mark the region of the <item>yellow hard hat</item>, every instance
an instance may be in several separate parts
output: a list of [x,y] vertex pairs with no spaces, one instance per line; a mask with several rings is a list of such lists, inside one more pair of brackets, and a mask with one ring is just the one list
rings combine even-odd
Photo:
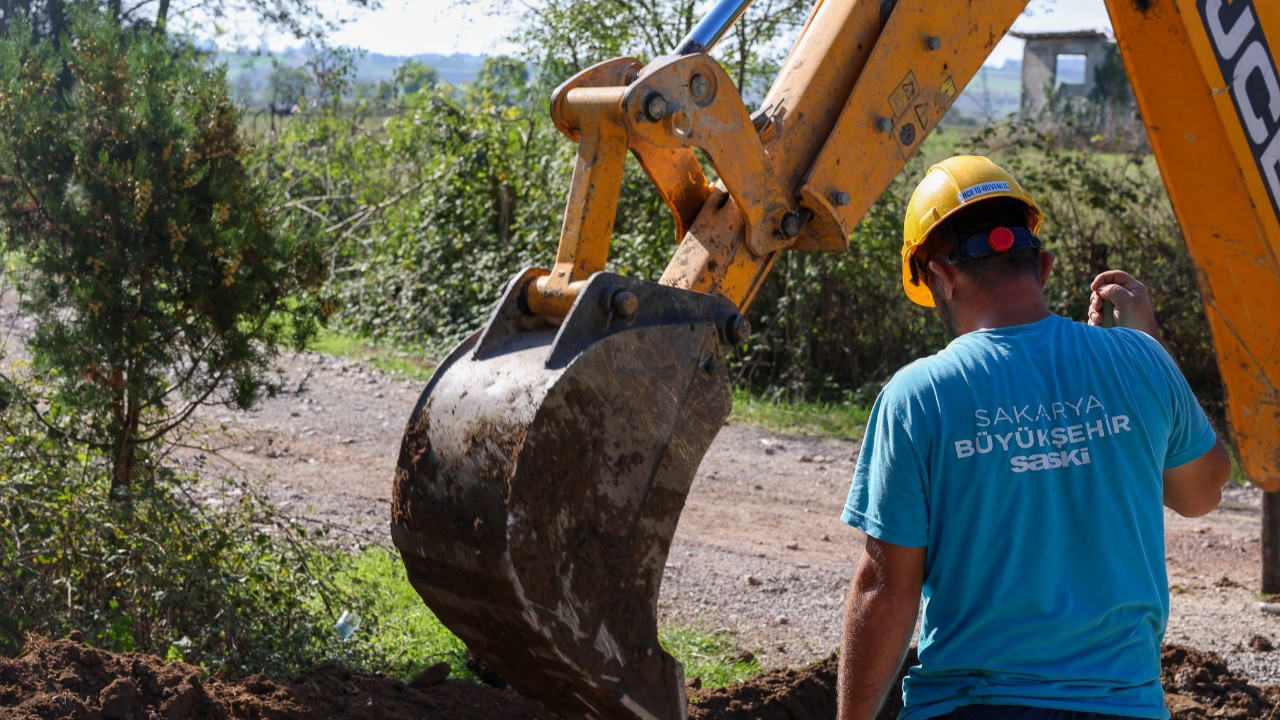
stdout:
[[960,155],[952,157],[930,167],[910,198],[904,220],[904,243],[902,249],[903,284],[907,297],[918,305],[931,307],[935,304],[926,277],[913,277],[911,262],[913,254],[926,240],[937,225],[963,207],[995,198],[1008,197],[1023,201],[1030,209],[1028,228],[1032,234],[1038,233],[1043,221],[1043,215],[1039,206],[1010,173],[983,156]]

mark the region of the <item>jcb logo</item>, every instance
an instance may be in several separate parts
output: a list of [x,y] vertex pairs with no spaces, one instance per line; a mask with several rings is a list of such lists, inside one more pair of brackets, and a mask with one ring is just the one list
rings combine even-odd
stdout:
[[1280,77],[1255,12],[1253,0],[1235,0],[1229,3],[1222,0],[1198,0],[1197,6],[1206,28],[1223,76],[1230,88],[1230,95],[1249,142],[1251,152],[1267,187],[1274,212],[1280,217]]

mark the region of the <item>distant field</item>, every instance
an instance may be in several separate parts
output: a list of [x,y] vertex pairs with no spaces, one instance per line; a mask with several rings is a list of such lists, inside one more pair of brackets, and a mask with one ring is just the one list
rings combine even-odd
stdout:
[[[271,100],[268,84],[268,77],[275,66],[301,67],[306,63],[311,54],[306,50],[295,49],[280,53],[269,53],[246,50],[218,53],[214,61],[226,65],[228,82],[235,100],[248,105],[263,105]],[[355,57],[355,80],[358,85],[376,86],[380,82],[390,80],[401,65],[411,59],[435,69],[442,80],[458,88],[471,83],[485,60],[484,56],[459,53],[450,55],[426,54],[411,56],[393,56],[374,53],[362,53]]]
[[[1007,62],[1003,68],[985,66],[956,100],[954,111],[980,122],[990,119],[1000,119],[1017,111],[1020,103],[1021,69],[1017,62]],[[293,67],[303,66],[308,58],[308,52],[300,48],[280,53],[269,53],[246,50],[219,53],[214,60],[226,66],[229,85],[236,100],[248,105],[264,105],[271,99],[266,78],[277,64]],[[355,58],[357,84],[374,86],[393,77],[396,69],[410,58],[436,70],[444,81],[455,87],[466,86],[473,81],[484,62],[486,56],[457,53],[452,55],[426,54],[409,57],[366,53]]]
[[1016,112],[1019,108],[1021,95],[1021,66],[1009,62],[1005,67],[999,68],[984,66],[957,99],[953,107],[957,112],[980,121],[986,119],[1000,119]]

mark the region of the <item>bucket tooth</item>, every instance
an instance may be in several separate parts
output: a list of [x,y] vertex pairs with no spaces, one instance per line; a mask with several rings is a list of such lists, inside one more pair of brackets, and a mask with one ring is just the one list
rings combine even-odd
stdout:
[[518,304],[522,285],[543,271],[527,271],[514,278],[486,329],[459,345],[432,377],[407,425],[395,479],[392,532],[414,586],[442,622],[516,689],[562,718],[686,718],[682,669],[657,643],[656,603],[669,546],[697,467],[732,406],[722,330],[736,316],[737,308],[722,298],[603,273],[592,276],[560,327],[523,315]]

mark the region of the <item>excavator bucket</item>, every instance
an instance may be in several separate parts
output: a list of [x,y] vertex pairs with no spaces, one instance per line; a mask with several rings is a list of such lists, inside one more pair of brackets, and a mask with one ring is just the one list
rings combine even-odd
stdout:
[[521,310],[527,285],[546,271],[527,270],[512,280],[486,328],[460,345],[438,368],[408,421],[395,478],[392,531],[412,583],[441,621],[511,685],[557,716],[577,718],[685,718],[682,670],[657,642],[656,601],[670,543],[697,465],[731,409],[731,392],[725,364],[726,339],[743,320],[734,305],[723,298],[605,273],[593,274],[559,325]]

